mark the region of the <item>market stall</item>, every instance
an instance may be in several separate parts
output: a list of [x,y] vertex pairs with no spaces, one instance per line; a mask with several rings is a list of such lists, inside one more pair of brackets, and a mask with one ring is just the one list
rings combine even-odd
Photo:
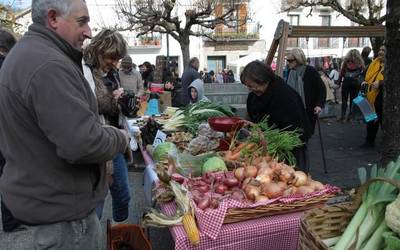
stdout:
[[[282,163],[285,161],[293,164],[293,156],[288,152],[299,143],[296,132],[284,132],[271,128],[252,125],[235,116],[224,107],[194,105],[185,109],[173,110],[170,115],[155,118],[156,123],[163,124],[163,129],[168,135],[167,140],[155,147],[138,143],[146,165],[144,176],[145,197],[149,207],[154,207],[146,215],[143,222],[145,226],[168,226],[175,243],[175,249],[245,249],[248,245],[253,249],[296,249],[298,244],[300,220],[304,210],[322,206],[329,199],[339,192],[338,188],[328,185],[324,185],[297,171],[292,166]],[[137,121],[127,120],[132,135],[143,128]],[[284,150],[275,142],[288,140]],[[219,169],[219,161],[225,166]],[[265,143],[266,137],[269,142],[267,147]],[[152,139],[145,138],[149,143]]]

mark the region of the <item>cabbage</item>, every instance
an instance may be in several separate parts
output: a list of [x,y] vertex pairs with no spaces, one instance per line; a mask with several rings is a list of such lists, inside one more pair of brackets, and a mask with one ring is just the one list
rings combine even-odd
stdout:
[[225,163],[221,158],[215,156],[210,158],[203,164],[202,171],[203,173],[208,172],[227,171],[227,169]]
[[171,142],[164,142],[162,143],[161,143],[154,149],[153,154],[153,159],[158,162],[158,161],[162,161],[164,158],[165,160],[168,155],[168,153],[173,153],[174,155],[177,151],[176,145]]

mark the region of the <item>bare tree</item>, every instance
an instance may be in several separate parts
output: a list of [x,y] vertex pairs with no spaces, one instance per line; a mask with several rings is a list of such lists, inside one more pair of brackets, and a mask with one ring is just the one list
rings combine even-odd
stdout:
[[385,77],[383,101],[383,140],[382,163],[385,164],[390,161],[396,159],[400,154],[400,86],[399,82],[400,76],[400,49],[399,51],[400,37],[399,33],[400,25],[400,1],[396,0],[387,0],[386,36],[385,37],[386,54],[385,69]]
[[0,27],[12,28],[12,25],[13,23],[11,19],[11,15],[12,11],[7,7],[1,4],[0,5]]
[[[297,9],[301,7],[310,7],[310,14],[312,13],[313,7],[320,6],[330,7],[331,8],[353,22],[363,26],[368,26],[381,25],[385,22],[387,17],[385,13],[382,14],[385,4],[386,0],[282,0],[282,11],[288,11]],[[370,39],[373,49],[375,56],[379,49],[383,42],[383,38],[377,37],[371,37]]]
[[156,32],[168,34],[174,38],[180,45],[182,53],[184,68],[188,66],[190,55],[189,48],[190,40],[190,36],[204,37],[208,37],[212,39],[211,31],[222,26],[235,27],[239,27],[245,25],[247,17],[238,18],[237,14],[241,4],[245,4],[247,1],[233,0],[189,0],[176,2],[175,0],[117,0],[117,12],[120,18],[127,23],[127,26],[119,29],[126,30],[135,30],[138,37],[152,32]]

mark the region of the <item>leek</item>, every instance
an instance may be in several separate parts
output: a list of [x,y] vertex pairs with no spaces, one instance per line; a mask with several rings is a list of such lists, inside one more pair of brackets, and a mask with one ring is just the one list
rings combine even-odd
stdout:
[[[338,242],[333,249],[338,250],[348,249],[355,246],[355,249],[362,249],[362,245],[375,246],[378,242],[377,237],[373,237],[375,232],[383,229],[381,224],[384,219],[385,208],[387,204],[395,199],[398,191],[392,184],[380,182],[371,184],[363,196],[363,201],[353,218]],[[371,168],[370,176],[371,178],[382,177],[393,180],[400,180],[400,176],[399,172],[400,168],[400,157],[396,162],[392,162],[384,169],[377,169],[376,165]],[[358,171],[361,182],[365,182],[367,177],[365,169],[360,169]],[[371,237],[369,241],[367,239]]]
[[381,249],[384,242],[383,233],[389,230],[384,219],[383,219],[379,226],[375,231],[368,241],[366,245],[361,249],[365,250],[372,250]]

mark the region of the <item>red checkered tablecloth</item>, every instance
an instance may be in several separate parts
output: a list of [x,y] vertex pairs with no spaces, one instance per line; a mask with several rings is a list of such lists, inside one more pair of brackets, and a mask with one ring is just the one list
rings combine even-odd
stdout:
[[[219,250],[223,249],[236,250],[293,250],[297,249],[299,233],[300,219],[302,212],[271,216],[242,222],[222,225],[220,232],[215,240],[212,239],[202,232],[200,233],[201,237],[201,243],[197,246],[192,246],[188,239],[184,230],[183,226],[176,226],[170,227],[170,231],[175,243],[175,250]],[[162,206],[164,213],[173,213],[175,207],[175,203],[169,203]]]
[[218,209],[214,209],[203,211],[200,209],[196,209],[196,218],[199,226],[202,232],[210,238],[215,240],[219,235],[226,213],[229,208],[248,208],[275,203],[282,203],[287,204],[292,203],[295,201],[304,200],[309,198],[331,193],[336,193],[340,191],[340,189],[334,186],[329,185],[325,185],[325,188],[322,190],[307,194],[303,196],[295,195],[291,195],[254,204],[250,205],[230,198],[222,200]]

